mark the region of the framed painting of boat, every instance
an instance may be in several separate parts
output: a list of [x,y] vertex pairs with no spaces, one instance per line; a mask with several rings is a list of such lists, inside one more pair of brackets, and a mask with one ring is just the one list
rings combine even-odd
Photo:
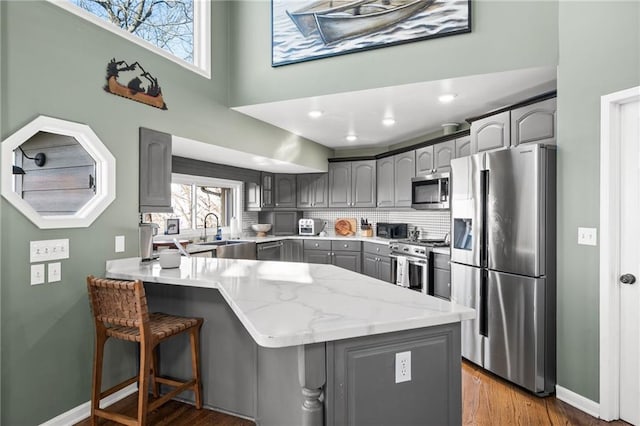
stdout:
[[271,0],[272,34],[272,66],[278,66],[371,49],[428,39],[471,32],[471,0]]

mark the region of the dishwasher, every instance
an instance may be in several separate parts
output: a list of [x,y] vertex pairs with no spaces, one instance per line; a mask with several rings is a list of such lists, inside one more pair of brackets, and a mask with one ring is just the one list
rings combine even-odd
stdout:
[[280,261],[282,258],[282,253],[283,241],[277,241],[275,242],[269,242],[257,244],[257,260],[265,260]]

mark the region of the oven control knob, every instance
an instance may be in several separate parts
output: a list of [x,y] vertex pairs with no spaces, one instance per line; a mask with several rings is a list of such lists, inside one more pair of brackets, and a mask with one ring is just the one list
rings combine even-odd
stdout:
[[410,250],[407,248],[403,248],[403,251],[407,252]]
[[419,253],[421,254],[425,254],[425,250],[420,250]]

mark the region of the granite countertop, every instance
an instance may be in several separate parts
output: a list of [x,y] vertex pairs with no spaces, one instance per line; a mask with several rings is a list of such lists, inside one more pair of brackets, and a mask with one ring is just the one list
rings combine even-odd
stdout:
[[284,347],[385,333],[457,322],[475,317],[474,310],[444,300],[407,290],[367,276],[331,265],[247,260],[182,257],[180,268],[162,269],[158,262],[140,263],[140,257],[107,261],[106,276],[113,279],[141,280],[152,283],[209,288],[218,290],[257,344],[264,347]]

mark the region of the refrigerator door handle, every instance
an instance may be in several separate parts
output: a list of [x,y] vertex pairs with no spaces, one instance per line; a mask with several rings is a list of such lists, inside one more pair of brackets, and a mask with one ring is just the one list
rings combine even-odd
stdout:
[[488,270],[482,270],[481,275],[480,289],[479,318],[479,334],[485,337],[488,337],[488,274]]
[[488,218],[487,220],[488,206],[487,204],[489,199],[488,195],[489,189],[489,170],[481,170],[481,207],[482,211],[481,215],[482,219],[482,231],[480,237],[481,241],[480,242],[481,251],[480,256],[480,265],[484,267],[488,267]]

